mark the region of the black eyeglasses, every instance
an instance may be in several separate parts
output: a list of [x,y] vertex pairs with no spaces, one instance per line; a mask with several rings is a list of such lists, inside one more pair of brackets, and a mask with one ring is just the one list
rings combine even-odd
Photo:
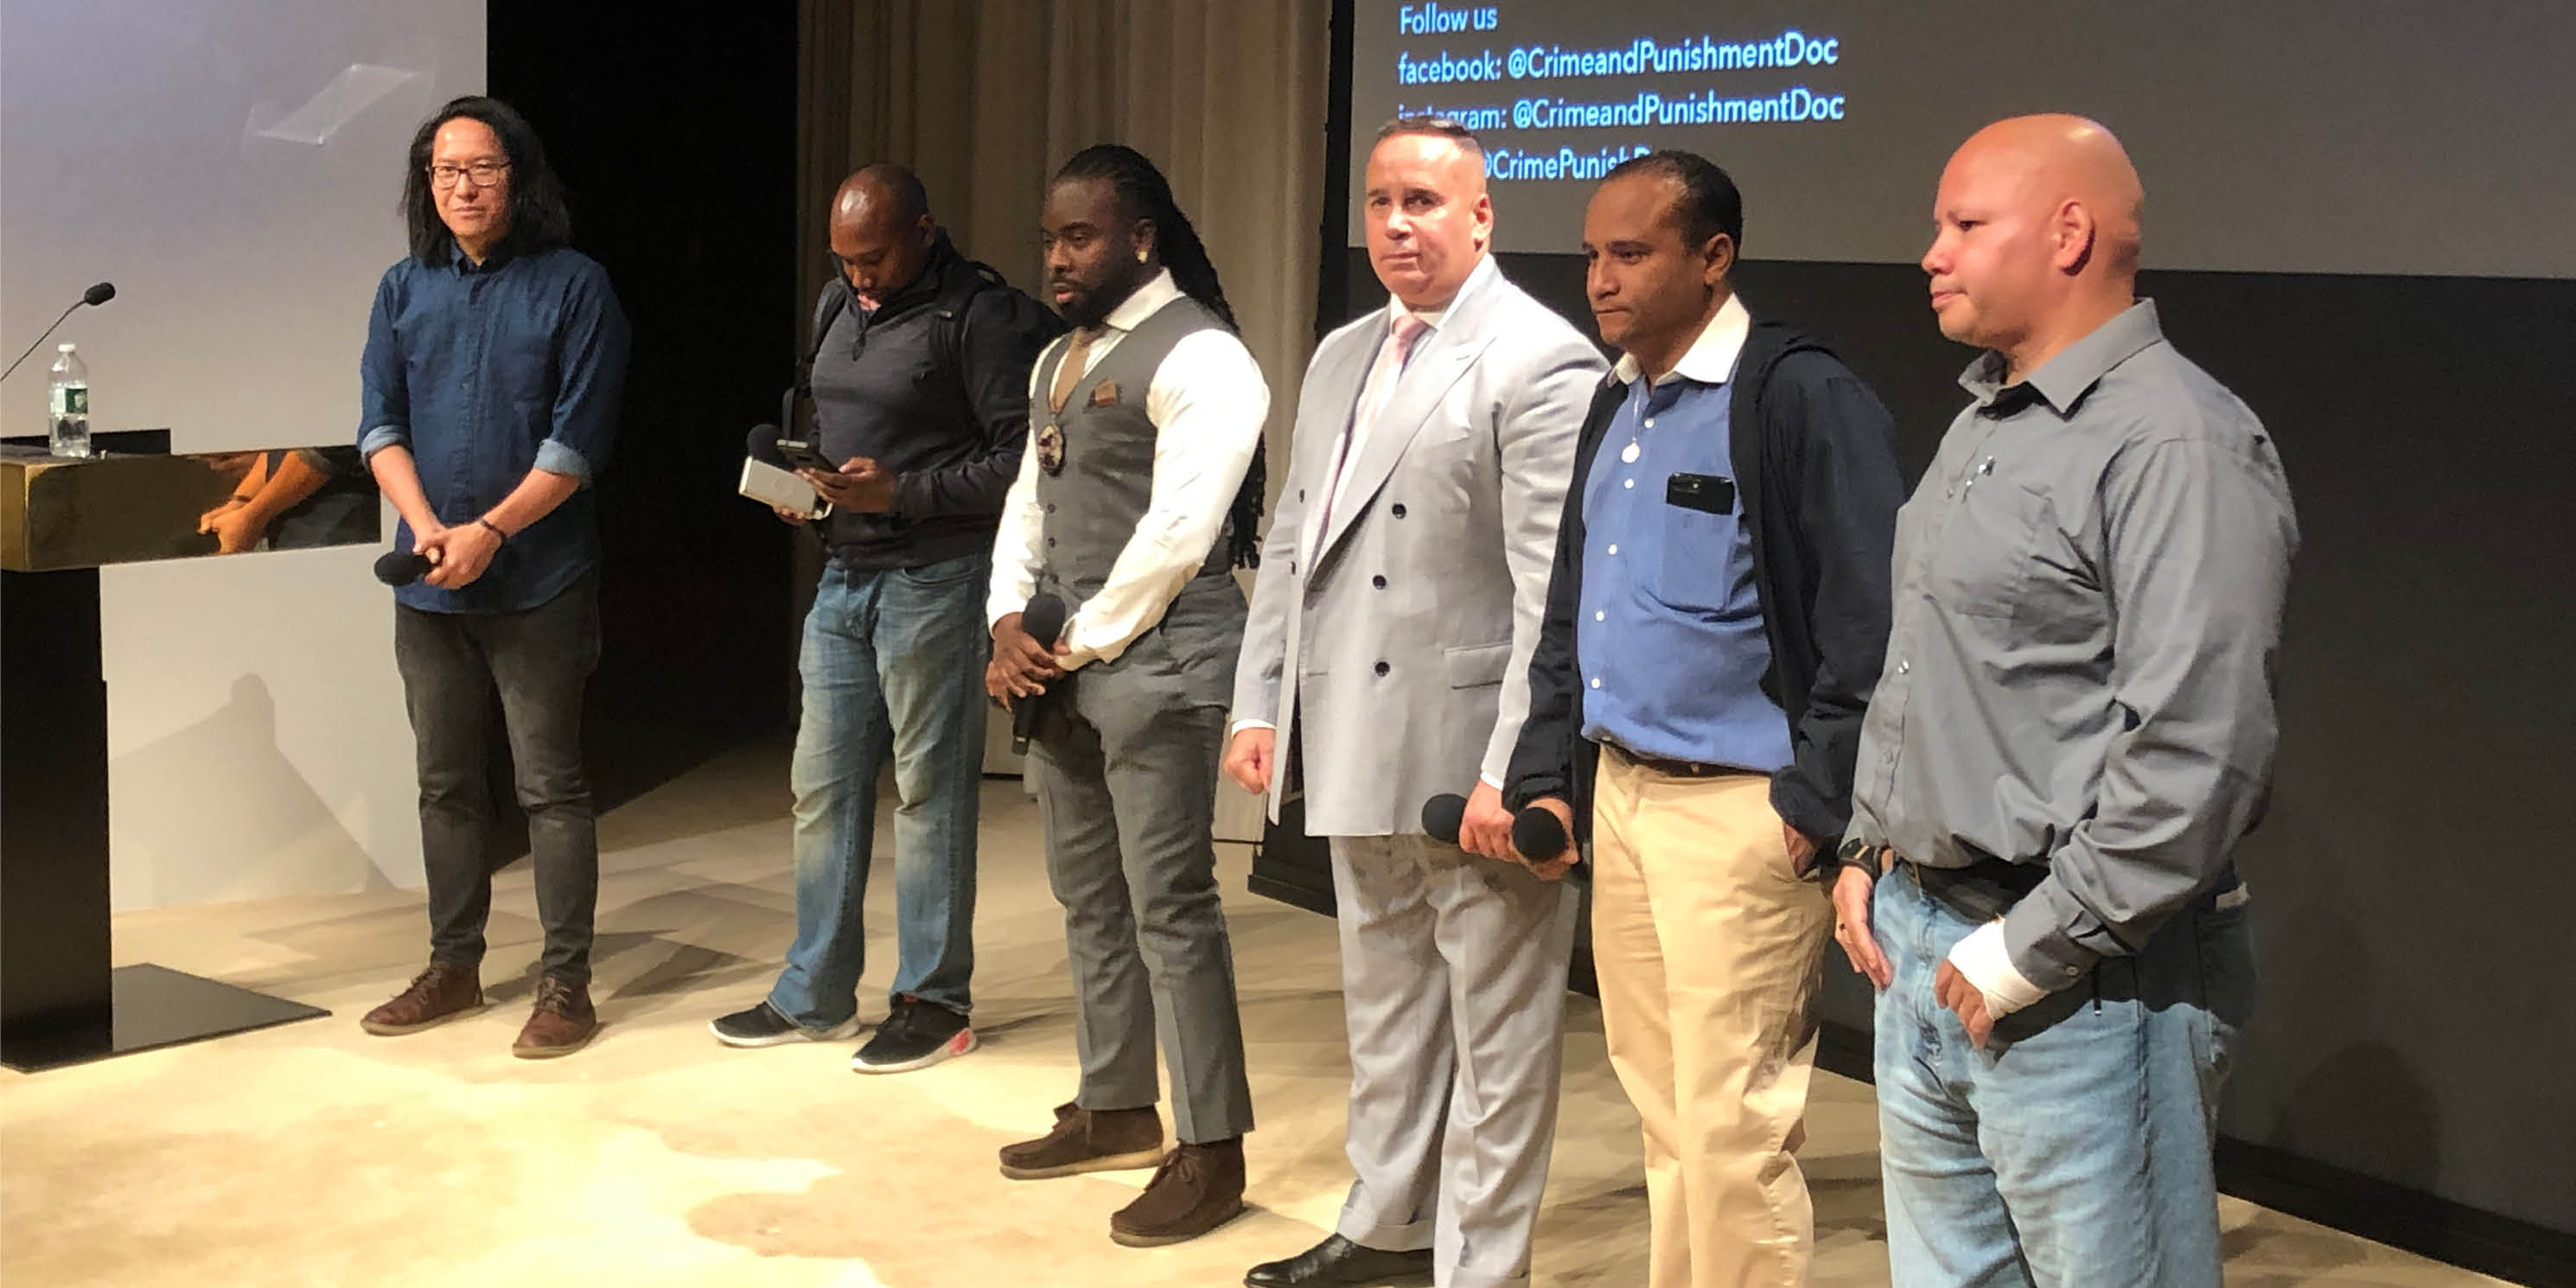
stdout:
[[466,166],[439,164],[427,167],[433,189],[444,190],[455,188],[461,179],[470,175],[476,188],[489,187],[498,182],[500,176],[511,167],[508,161],[478,161]]

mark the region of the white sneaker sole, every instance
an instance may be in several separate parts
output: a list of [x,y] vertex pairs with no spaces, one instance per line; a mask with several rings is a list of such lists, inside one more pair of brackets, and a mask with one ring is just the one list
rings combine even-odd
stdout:
[[890,1074],[912,1071],[928,1067],[975,1049],[978,1043],[972,1028],[965,1028],[930,1052],[913,1060],[890,1064],[874,1065],[863,1063],[857,1055],[853,1056],[851,1068],[855,1072],[865,1074]]
[[855,1016],[849,1020],[826,1030],[791,1029],[774,1035],[746,1038],[728,1034],[720,1026],[720,1021],[709,1021],[709,1031],[721,1044],[738,1049],[754,1049],[808,1042],[828,1042],[845,1041],[856,1036],[865,1026],[861,1019]]

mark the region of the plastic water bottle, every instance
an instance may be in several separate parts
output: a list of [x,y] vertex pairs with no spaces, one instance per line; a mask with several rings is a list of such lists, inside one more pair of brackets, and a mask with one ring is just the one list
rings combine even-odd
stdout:
[[49,451],[53,456],[86,457],[90,455],[88,371],[70,342],[58,345],[58,358],[51,366]]

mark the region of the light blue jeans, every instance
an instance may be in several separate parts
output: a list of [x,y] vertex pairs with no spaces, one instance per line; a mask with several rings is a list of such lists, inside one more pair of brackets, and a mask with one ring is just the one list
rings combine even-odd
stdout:
[[791,772],[797,929],[769,1003],[800,1026],[825,1029],[852,1018],[864,959],[862,901],[870,869],[877,788],[885,760],[892,754],[899,800],[895,813],[897,963],[889,993],[914,996],[965,1014],[969,1010],[977,831],[985,723],[982,678],[990,647],[982,616],[991,560],[980,554],[906,570],[825,569],[805,626],[800,659],[804,703]]
[[1873,899],[1873,930],[1896,975],[1875,1009],[1875,1065],[1893,1288],[2221,1288],[2221,1258],[2212,1151],[2219,1097],[2238,1032],[2252,1008],[2254,977],[2244,903],[2221,909],[2214,891],[2171,919],[2136,957],[2110,959],[2035,1006],[2004,1018],[1983,1050],[1971,1046],[1957,1017],[1934,999],[1934,974],[1951,947],[1977,924],[1927,894],[1906,868],[1881,878]]

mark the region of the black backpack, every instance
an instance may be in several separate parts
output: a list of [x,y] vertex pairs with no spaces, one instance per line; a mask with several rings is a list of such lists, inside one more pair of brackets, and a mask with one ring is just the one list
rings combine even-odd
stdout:
[[[976,295],[996,289],[1017,293],[1024,311],[1043,318],[1050,328],[1048,340],[1067,328],[1059,317],[1023,293],[1016,292],[999,271],[984,263],[969,260],[966,269],[933,302],[932,357],[942,381],[962,381],[962,352],[965,313]],[[811,374],[827,332],[855,297],[846,278],[836,273],[822,286],[810,327],[808,345],[797,371],[796,381],[783,395],[779,424],[782,433],[793,434],[795,407],[811,397]]]

